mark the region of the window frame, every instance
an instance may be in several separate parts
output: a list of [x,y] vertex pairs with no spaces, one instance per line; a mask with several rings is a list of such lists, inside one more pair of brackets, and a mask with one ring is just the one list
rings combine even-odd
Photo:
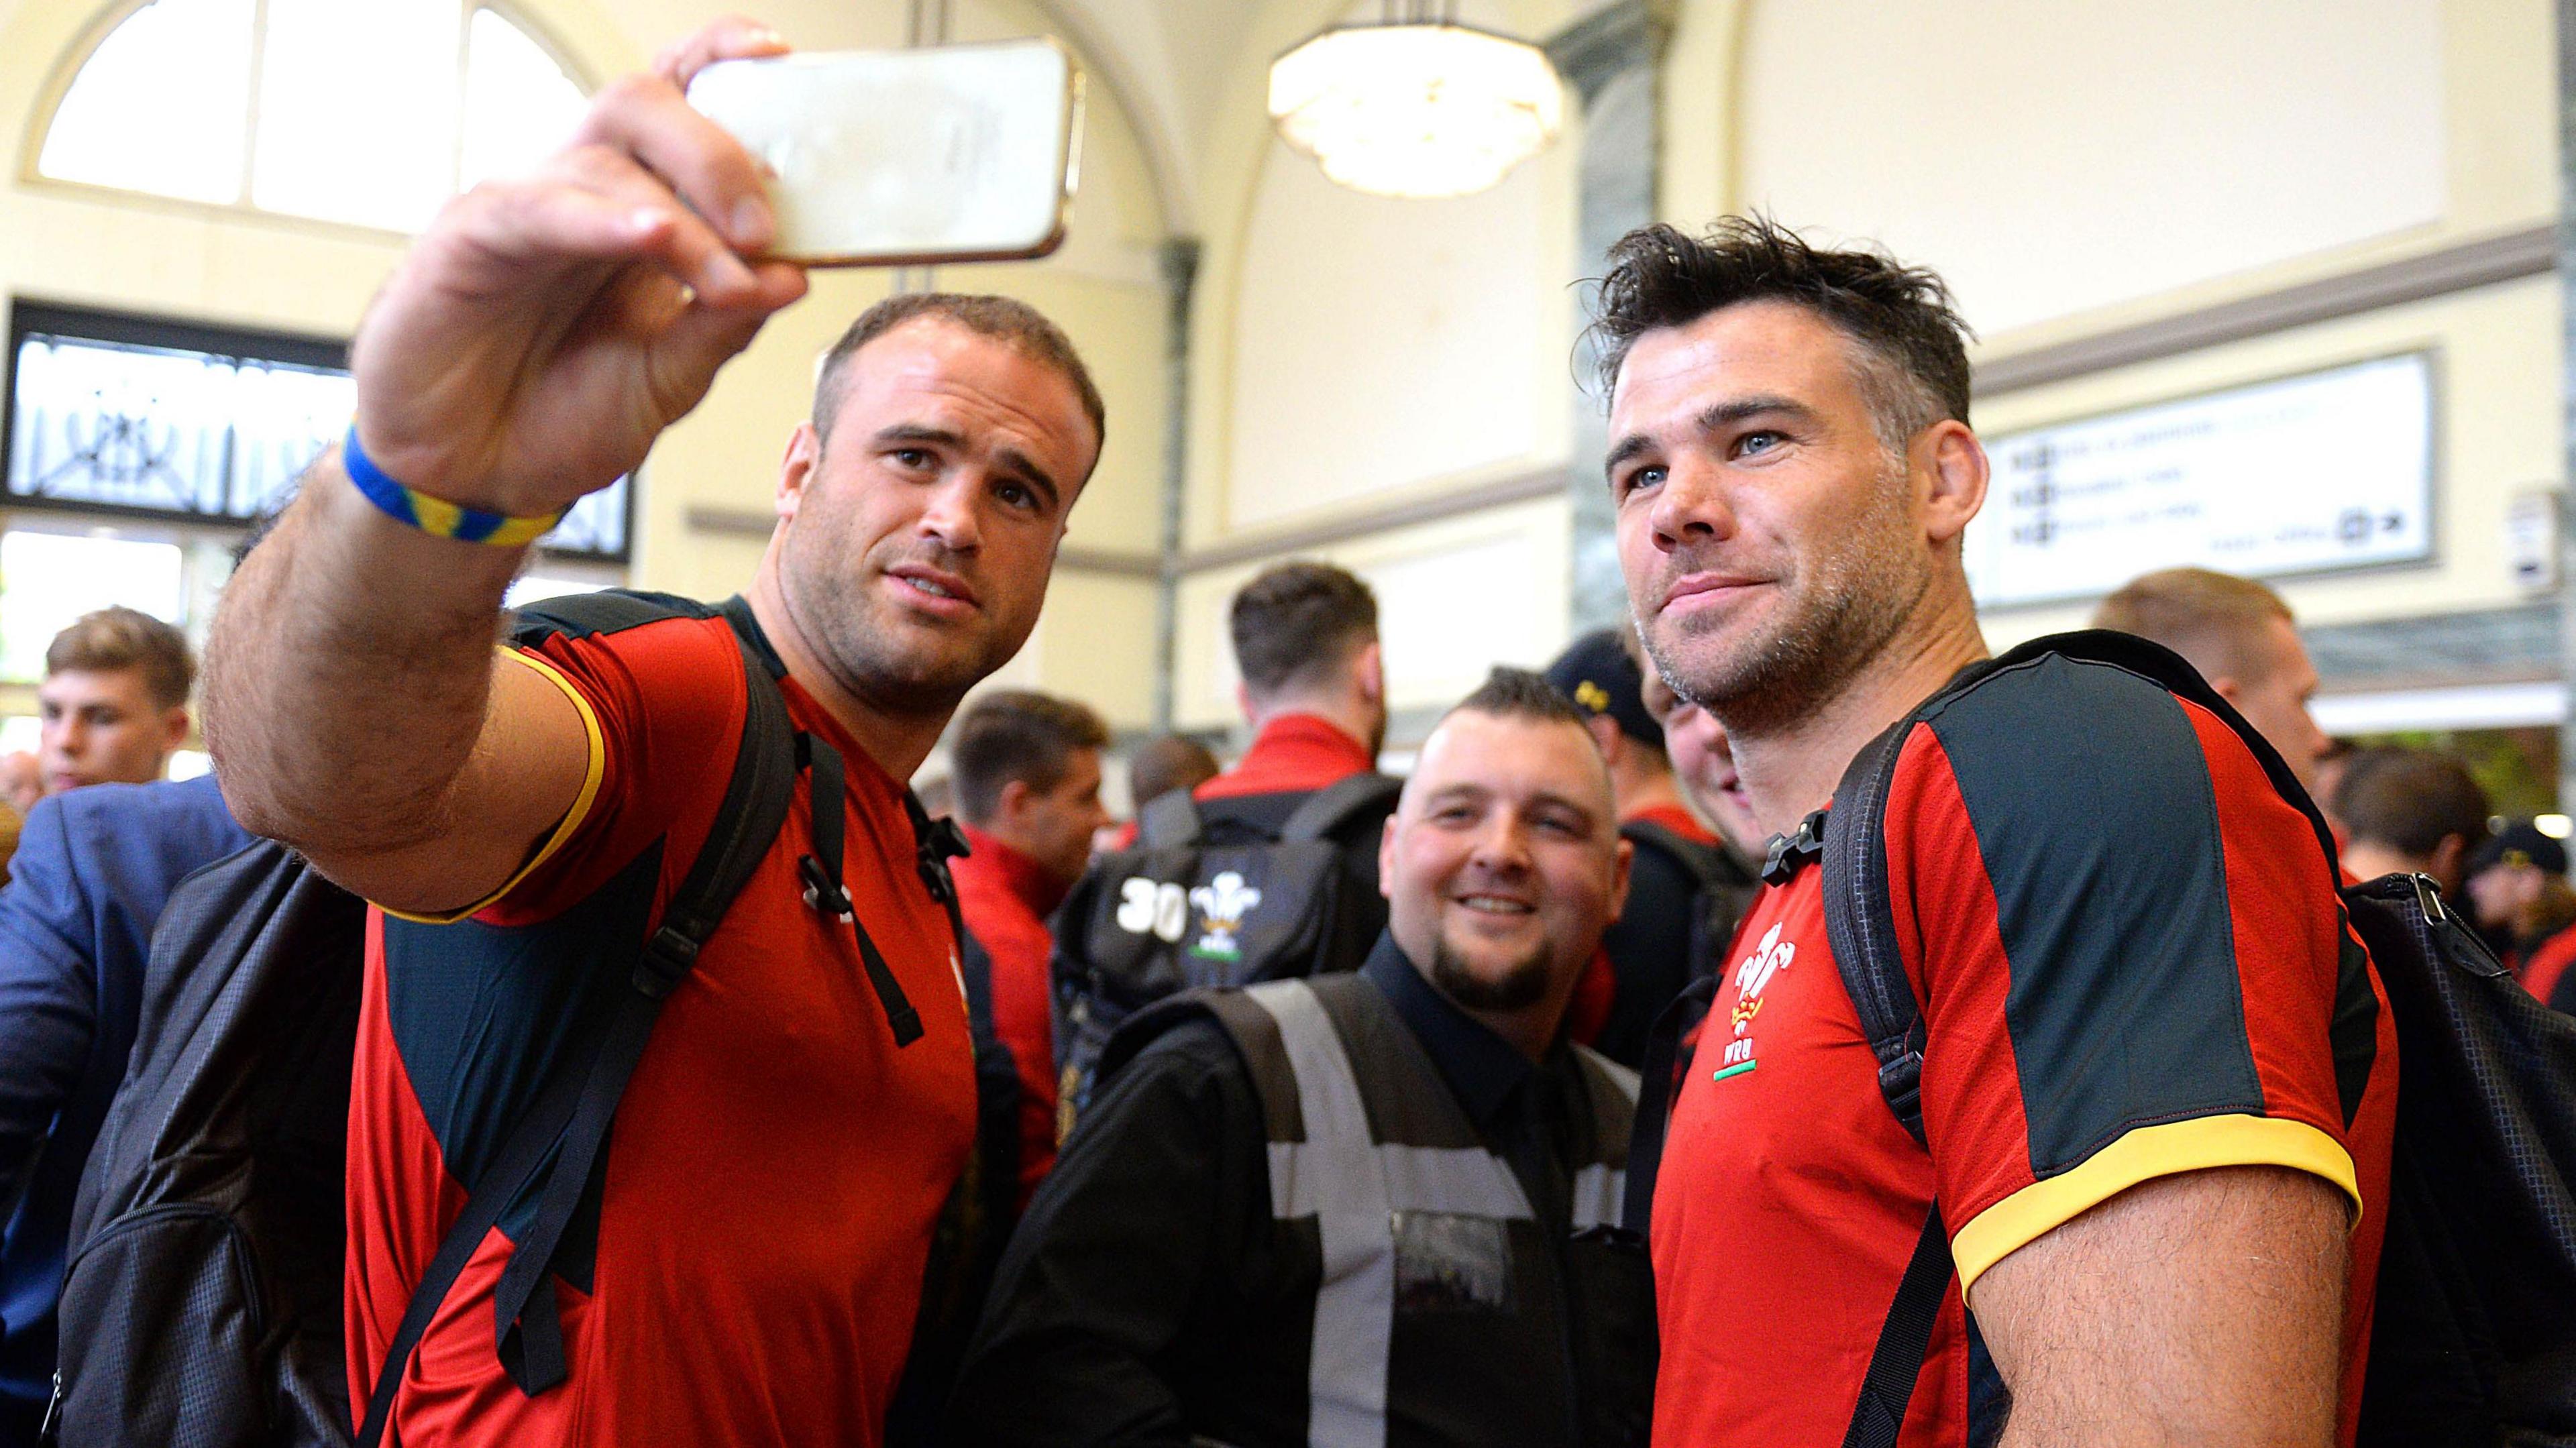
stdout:
[[[413,233],[365,224],[261,207],[252,202],[269,0],[254,0],[247,97],[241,143],[242,169],[237,191],[231,201],[217,202],[47,175],[40,170],[41,157],[61,106],[78,77],[110,35],[155,0],[114,0],[96,13],[54,63],[38,92],[21,148],[16,178],[19,185],[121,204],[173,209],[185,213],[322,231],[376,240],[409,241]],[[468,42],[475,13],[490,10],[519,31],[557,65],[586,100],[596,95],[601,82],[547,26],[513,0],[460,0],[459,59],[455,81],[461,98],[466,82]],[[460,122],[450,142],[450,185],[461,179],[466,129]]]
[[[254,522],[240,516],[74,499],[23,497],[11,490],[17,418],[17,359],[27,336],[34,333],[348,372],[348,344],[344,340],[266,329],[230,326],[13,296],[9,302],[5,356],[0,356],[0,521],[11,528],[46,518],[97,518],[239,538]],[[643,468],[627,475],[620,549],[612,553],[536,548],[532,569],[551,573],[629,571],[633,566]]]

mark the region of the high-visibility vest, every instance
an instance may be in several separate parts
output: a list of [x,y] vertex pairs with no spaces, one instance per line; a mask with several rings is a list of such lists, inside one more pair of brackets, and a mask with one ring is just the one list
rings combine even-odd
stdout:
[[1264,1108],[1272,1217],[1288,1252],[1322,1258],[1307,1371],[1311,1448],[1397,1448],[1430,1443],[1628,1448],[1646,1443],[1654,1367],[1652,1278],[1642,1241],[1618,1229],[1637,1077],[1585,1048],[1573,1047],[1584,1084],[1573,1133],[1577,1157],[1562,1188],[1571,1241],[1551,1244],[1513,1168],[1481,1139],[1424,1048],[1377,987],[1359,974],[1278,981],[1198,998],[1241,1050]]

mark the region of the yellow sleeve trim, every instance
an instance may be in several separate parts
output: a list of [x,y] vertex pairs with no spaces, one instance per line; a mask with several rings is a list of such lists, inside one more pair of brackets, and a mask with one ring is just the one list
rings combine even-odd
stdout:
[[2332,1182],[2352,1198],[2357,1219],[2362,1206],[2353,1163],[2346,1149],[2318,1127],[2294,1120],[2237,1114],[2206,1117],[2132,1129],[2072,1170],[2028,1186],[1989,1207],[1953,1234],[1953,1251],[1963,1292],[1996,1261],[2120,1192],[2156,1177],[2227,1166],[2270,1165],[2302,1170]]
[[496,903],[554,854],[578,829],[593,805],[604,773],[605,751],[603,732],[593,706],[559,669],[539,655],[500,645],[495,653],[534,670],[557,687],[572,703],[583,721],[588,753],[585,777],[577,798],[537,850],[502,884],[479,901],[456,910],[434,914],[415,914],[378,906],[389,916],[418,923],[444,924],[462,920]]

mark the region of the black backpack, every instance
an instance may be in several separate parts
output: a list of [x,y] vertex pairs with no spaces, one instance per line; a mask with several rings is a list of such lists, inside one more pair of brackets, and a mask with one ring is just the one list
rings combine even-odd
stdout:
[[1097,858],[1058,909],[1051,966],[1059,1089],[1059,1140],[1087,1102],[1107,1040],[1137,1011],[1182,991],[1358,968],[1385,924],[1384,902],[1363,886],[1347,861],[1363,846],[1373,862],[1377,827],[1392,809],[1402,781],[1364,772],[1298,798],[1275,828],[1227,800],[1200,802],[1176,789],[1141,810],[1135,846]]
[[[137,1044],[84,1175],[60,1308],[61,1363],[46,1431],[71,1448],[128,1443],[345,1447],[353,1442],[341,1329],[346,1119],[361,984],[365,906],[277,843],[261,842],[197,871],[177,888],[156,927]],[[373,1448],[420,1335],[474,1248],[513,1202],[533,1195],[535,1213],[496,1289],[496,1325],[513,1379],[531,1395],[563,1380],[562,1343],[548,1268],[576,1209],[663,998],[678,984],[783,825],[800,771],[813,769],[817,798],[839,799],[844,765],[829,743],[795,732],[775,680],[782,671],[739,598],[728,605],[749,683],[747,724],[715,828],[650,938],[637,940],[633,975],[595,1019],[595,1049],[568,1054],[494,1158],[426,1271],[388,1353],[354,1442]],[[606,632],[666,617],[709,616],[702,605],[654,595],[599,592],[523,609],[521,634]],[[800,862],[810,904],[848,914],[840,873],[842,811],[816,811],[816,853]],[[861,927],[861,958],[902,1043],[921,1034],[919,1018]],[[922,873],[956,920],[944,863],[956,836],[913,809]]]
[[[2576,1022],[2532,999],[2423,876],[2389,876],[2340,891],[2351,937],[2367,947],[2389,1000],[2399,1043],[2399,1089],[2390,1199],[2358,1438],[2361,1448],[2456,1448],[2576,1443],[2576,1118]],[[1969,669],[1862,750],[1839,781],[1831,811],[1819,811],[1774,845],[1765,880],[1784,881],[1807,860],[1821,859],[1829,940],[1894,1113],[1921,1140],[1922,1025],[1888,915],[1883,819],[1899,753],[1914,724],[1949,697],[1993,673],[2050,654],[2120,667],[2210,712],[2238,733],[2280,794],[2308,816],[2331,868],[2338,855],[2330,828],[2278,753],[2179,656],[2133,635],[2090,630],[2038,639]],[[1845,1439],[1846,1448],[1893,1448],[1954,1266],[1936,1203],[1890,1308]],[[1638,1119],[1644,1169],[1632,1153],[1628,1221],[1642,1230],[1673,1079],[1673,1048],[1694,1009],[1704,1011],[1714,985],[1695,991],[1659,1029],[1647,1096]],[[1971,1442],[1989,1443],[2002,1427],[2001,1394],[1972,1394]]]

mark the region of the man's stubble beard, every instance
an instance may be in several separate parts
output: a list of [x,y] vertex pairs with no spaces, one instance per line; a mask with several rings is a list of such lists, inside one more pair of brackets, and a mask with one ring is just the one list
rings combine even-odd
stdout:
[[[839,570],[829,545],[836,529],[790,526],[783,546],[779,574],[780,596],[797,629],[843,692],[891,716],[919,718],[951,714],[970,688],[1008,659],[985,662],[977,652],[948,649],[906,649],[897,628],[880,615],[890,606],[872,594],[873,567],[864,563],[855,577]],[[963,572],[944,556],[924,556],[915,560],[953,572]]]
[[1511,1011],[1525,1009],[1545,999],[1550,983],[1551,947],[1544,942],[1526,956],[1508,966],[1499,979],[1489,981],[1474,972],[1464,957],[1450,946],[1445,931],[1435,936],[1431,969],[1432,982],[1456,1004],[1468,1010]]
[[[1929,564],[1891,527],[1875,527],[1847,535],[1838,545],[1813,559],[1806,578],[1793,578],[1786,617],[1729,656],[1692,663],[1680,657],[1679,640],[1660,636],[1655,628],[1640,629],[1640,636],[1659,674],[1676,693],[1708,710],[1731,734],[1758,737],[1777,734],[1814,715],[1880,654],[1921,604],[1933,581]],[[1882,481],[1881,518],[1904,481],[1901,472]],[[1684,637],[1713,630],[1684,625]]]

